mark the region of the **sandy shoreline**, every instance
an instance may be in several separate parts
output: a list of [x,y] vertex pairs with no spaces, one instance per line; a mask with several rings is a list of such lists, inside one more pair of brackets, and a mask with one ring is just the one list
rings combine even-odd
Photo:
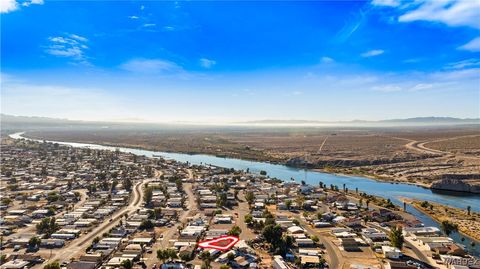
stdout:
[[425,208],[420,205],[423,201],[413,199],[405,198],[400,198],[400,200],[407,203],[411,205],[416,209],[428,216],[438,223],[440,223],[445,220],[450,221],[458,225],[458,231],[463,235],[475,240],[475,241],[480,242],[480,212],[471,211],[471,215],[467,216],[466,209],[461,209],[432,202],[428,201],[429,204],[433,206],[433,210],[428,209],[430,208]]

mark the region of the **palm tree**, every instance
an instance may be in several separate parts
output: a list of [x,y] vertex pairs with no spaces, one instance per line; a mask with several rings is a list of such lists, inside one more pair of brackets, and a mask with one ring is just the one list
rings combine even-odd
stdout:
[[441,228],[444,233],[448,236],[453,232],[459,231],[458,230],[458,225],[447,220],[441,222]]
[[165,262],[168,258],[166,254],[167,254],[164,250],[160,249],[158,250],[157,251],[157,257],[162,263],[163,265]]
[[201,257],[200,255],[201,258],[204,262],[206,269],[211,268],[210,264],[212,260],[212,258],[210,254],[211,253],[207,251],[203,251],[205,252],[202,252]]
[[390,232],[389,236],[392,246],[393,246],[401,250],[403,246],[404,242],[404,236],[403,238],[402,228],[392,227]]

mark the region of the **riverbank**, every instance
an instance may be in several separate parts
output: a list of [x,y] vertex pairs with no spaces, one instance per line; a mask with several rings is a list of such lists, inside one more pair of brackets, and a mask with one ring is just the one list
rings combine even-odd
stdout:
[[467,209],[461,209],[449,206],[443,205],[433,202],[429,201],[427,202],[415,199],[407,198],[402,198],[403,201],[411,205],[416,209],[424,214],[428,216],[440,224],[441,222],[446,220],[458,225],[458,231],[462,234],[471,238],[477,241],[480,241],[480,212],[476,212],[471,210],[469,216]]
[[[207,155],[222,158],[229,158],[273,164],[283,165],[298,169],[303,169],[336,175],[347,176],[355,176],[368,178],[376,181],[394,184],[407,184],[430,189],[431,185],[430,183],[418,182],[413,182],[406,180],[397,180],[401,178],[374,175],[355,167],[330,167],[317,168],[313,167],[305,168],[305,166],[288,164],[288,160],[277,155],[273,155],[262,152],[256,152],[259,154],[243,154],[236,152],[223,152],[220,154],[216,152],[206,151],[201,151],[183,150],[180,148],[176,151],[160,148],[153,146],[148,146],[143,144],[121,143],[114,143],[94,140],[72,139],[62,137],[61,141],[72,143],[82,143],[93,144],[112,147],[121,147],[132,148],[140,150],[157,151],[172,153],[178,153],[192,155]],[[32,139],[43,140],[44,137],[23,133],[23,137]]]
[[388,178],[371,174],[365,173],[359,173],[352,169],[353,170],[347,170],[346,173],[343,169],[327,168],[321,169],[317,168],[311,170],[315,171],[344,176],[352,176],[363,177],[371,179],[380,182],[382,182],[394,184],[406,184],[421,187],[428,189],[431,189],[431,184],[429,184],[421,182],[412,182],[408,181],[396,180],[392,178]]

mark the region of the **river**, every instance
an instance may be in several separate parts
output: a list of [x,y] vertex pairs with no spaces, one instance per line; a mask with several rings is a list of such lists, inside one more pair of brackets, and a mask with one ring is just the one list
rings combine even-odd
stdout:
[[[380,182],[375,180],[363,177],[332,174],[291,167],[283,165],[229,158],[218,157],[209,155],[161,152],[139,149],[120,147],[116,147],[93,144],[52,141],[46,141],[63,145],[68,145],[74,147],[88,147],[93,149],[110,150],[118,150],[139,155],[143,155],[148,157],[161,156],[167,159],[172,159],[181,162],[188,162],[192,164],[209,164],[221,167],[229,168],[233,168],[237,170],[246,170],[247,168],[252,172],[266,171],[269,176],[284,180],[291,180],[292,177],[297,181],[304,180],[307,184],[317,185],[321,181],[328,186],[331,184],[338,185],[341,189],[344,183],[348,189],[353,190],[357,187],[360,192],[365,192],[369,194],[391,199],[393,203],[403,207],[403,203],[399,200],[401,197],[432,201],[442,204],[465,209],[470,204],[472,211],[480,211],[480,195],[474,194],[453,192],[437,191],[409,184]],[[450,235],[457,243],[465,245],[468,250],[476,256],[480,256],[480,243],[476,242],[475,248],[470,246],[471,239],[466,237],[464,242],[461,241],[462,235],[455,233]],[[427,226],[434,226],[438,227],[439,225],[429,217],[407,204],[407,210],[420,220]],[[23,132],[11,134],[10,137],[16,139],[29,139],[22,136]]]

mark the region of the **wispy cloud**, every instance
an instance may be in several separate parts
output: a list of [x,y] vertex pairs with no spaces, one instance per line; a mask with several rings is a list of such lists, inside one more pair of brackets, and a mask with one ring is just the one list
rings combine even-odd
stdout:
[[446,67],[448,69],[461,69],[475,67],[480,66],[480,59],[471,58],[473,59],[468,59],[460,61],[447,64]]
[[208,69],[212,67],[216,64],[216,61],[214,60],[209,59],[205,58],[202,58],[198,61],[200,61],[200,65],[203,67]]
[[400,1],[398,0],[373,0],[371,3],[372,5],[377,6],[383,6],[396,7],[400,5]]
[[153,23],[145,23],[144,25],[143,23],[143,27],[154,27],[157,25]]
[[45,49],[45,52],[51,55],[62,57],[66,57],[74,60],[78,63],[85,64],[89,64],[85,55],[85,52],[88,48],[87,44],[89,39],[75,34],[66,34],[68,35],[49,37],[48,39],[50,43]]
[[27,7],[31,5],[43,5],[45,1],[41,0],[28,0],[24,1],[8,0],[1,0],[0,3],[0,13],[8,13],[19,9],[21,7],[19,6]]
[[423,90],[432,89],[434,85],[432,84],[422,83],[418,83],[420,84],[417,84],[411,88],[410,87],[410,91],[419,91]]
[[390,85],[385,85],[373,86],[371,89],[374,91],[387,93],[394,92],[398,92],[402,90],[403,89],[399,86],[395,85],[388,84]]
[[173,62],[167,60],[161,59],[150,59],[136,58],[138,59],[133,59],[122,64],[120,67],[121,68],[128,71],[137,73],[162,74],[171,74],[181,72],[183,72],[183,68],[177,64]]
[[325,57],[322,57],[320,61],[322,62],[320,63],[333,63],[334,61],[334,59],[329,57],[323,56]]
[[467,26],[480,29],[480,20],[478,19],[480,16],[480,1],[472,0],[458,0],[456,1],[422,1],[412,9],[410,9],[398,18],[400,22],[424,21],[439,22],[451,26]]
[[380,55],[384,53],[384,50],[376,49],[377,50],[372,50],[362,53],[361,56],[366,58],[368,57],[372,57]]
[[140,18],[140,17],[133,15],[132,16],[128,16],[128,18],[135,20]]
[[176,29],[176,27],[172,26],[165,26],[164,25],[163,30],[168,31],[175,31]]
[[[473,51],[471,52],[476,52],[480,51],[480,37],[477,37],[475,38],[469,42],[459,47],[459,49],[464,50]],[[479,17],[480,19],[480,16]]]
[[398,21],[403,22],[424,21],[443,24],[454,27],[465,26],[480,29],[480,20],[478,19],[480,16],[480,1],[474,0],[437,0],[433,1],[429,0],[403,1],[393,0],[372,0],[371,5],[387,8],[392,8],[398,11]]

